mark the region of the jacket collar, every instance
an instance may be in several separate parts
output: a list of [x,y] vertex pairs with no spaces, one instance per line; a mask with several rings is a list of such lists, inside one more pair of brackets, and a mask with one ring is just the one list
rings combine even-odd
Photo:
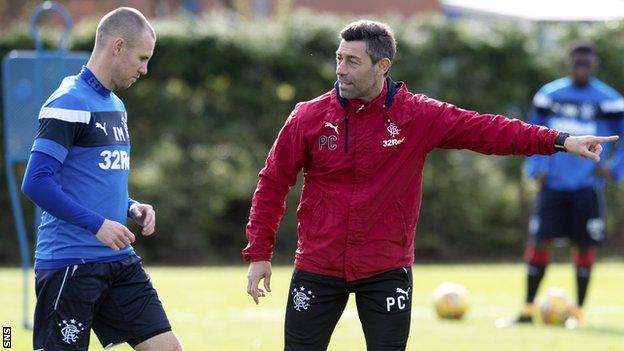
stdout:
[[[402,83],[397,83],[393,81],[390,77],[387,77],[385,81],[385,85],[387,88],[387,94],[384,103],[384,107],[389,107],[393,105],[395,95],[398,91]],[[340,90],[338,81],[335,81],[334,87],[335,95],[340,105],[345,109],[347,108],[347,99],[342,98],[340,95]],[[383,89],[382,92],[383,95]]]
[[108,97],[110,95],[111,91],[104,86],[90,69],[83,65],[81,72],[77,76],[86,83],[95,91],[99,94],[104,97]]
[[[397,99],[395,98],[399,92],[407,92],[407,88],[403,82],[396,82],[389,77],[387,77],[385,83],[384,91],[382,93],[387,90],[383,105],[382,107],[392,120],[401,126],[411,116],[403,116],[406,114],[399,111],[399,106],[394,106]],[[340,96],[340,89],[337,80],[334,85],[334,91],[332,95],[332,104],[333,108],[327,117],[327,120],[335,124],[343,121],[347,113],[348,101]]]
[[360,99],[341,99],[346,102],[345,110],[350,116],[358,113],[361,111],[369,111],[367,112],[382,111],[385,107],[385,101],[387,94],[388,89],[388,85],[384,82],[382,89],[379,95],[370,101],[364,101]]

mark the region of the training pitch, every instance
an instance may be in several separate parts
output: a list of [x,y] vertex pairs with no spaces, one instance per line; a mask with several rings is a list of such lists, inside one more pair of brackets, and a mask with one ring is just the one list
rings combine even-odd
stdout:
[[[513,315],[521,305],[524,294],[525,275],[524,266],[520,264],[418,265],[414,266],[414,279],[412,321],[408,350],[499,351],[551,351],[624,350],[624,262],[599,262],[595,267],[586,305],[587,326],[573,330],[539,324],[500,329],[493,327],[497,317]],[[274,267],[272,282],[272,293],[257,306],[246,293],[246,267],[151,267],[147,264],[147,270],[164,304],[175,331],[181,340],[186,350],[197,351],[213,350],[226,351],[260,350],[277,351],[283,348],[283,323],[291,267]],[[31,332],[21,328],[21,272],[17,269],[2,268],[0,272],[0,324],[4,327],[11,326],[12,350],[32,350]],[[435,287],[443,281],[453,281],[464,285],[470,292],[470,308],[466,317],[460,321],[442,321],[437,318],[432,307],[432,295]],[[364,339],[352,297],[333,335],[329,350],[344,351],[365,351]],[[563,287],[573,298],[575,293],[573,269],[570,264],[556,264],[549,267],[540,292],[551,286]],[[90,350],[103,350],[93,333]],[[120,346],[113,350],[132,350],[127,346]],[[30,295],[34,304],[34,291]]]

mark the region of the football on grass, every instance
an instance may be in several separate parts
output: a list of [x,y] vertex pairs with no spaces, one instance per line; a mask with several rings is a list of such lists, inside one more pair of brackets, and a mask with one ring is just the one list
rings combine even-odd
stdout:
[[468,293],[466,289],[459,284],[451,282],[444,282],[437,287],[434,291],[434,304],[437,315],[443,319],[461,319],[465,314],[468,308]]
[[565,291],[560,288],[551,288],[546,291],[544,296],[542,297],[540,305],[540,315],[544,324],[551,325],[563,325],[571,315],[572,311],[572,304]]

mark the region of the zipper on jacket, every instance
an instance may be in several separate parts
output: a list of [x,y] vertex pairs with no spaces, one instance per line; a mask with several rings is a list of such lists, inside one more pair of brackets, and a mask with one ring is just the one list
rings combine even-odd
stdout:
[[345,138],[344,145],[345,153],[348,153],[348,132],[349,120],[348,113],[345,117]]

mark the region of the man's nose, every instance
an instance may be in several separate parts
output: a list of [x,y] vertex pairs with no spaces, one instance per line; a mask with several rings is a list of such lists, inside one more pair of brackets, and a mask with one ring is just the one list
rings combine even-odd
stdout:
[[345,66],[344,61],[340,62],[338,62],[336,68],[336,74],[339,76],[343,76],[347,74]]

